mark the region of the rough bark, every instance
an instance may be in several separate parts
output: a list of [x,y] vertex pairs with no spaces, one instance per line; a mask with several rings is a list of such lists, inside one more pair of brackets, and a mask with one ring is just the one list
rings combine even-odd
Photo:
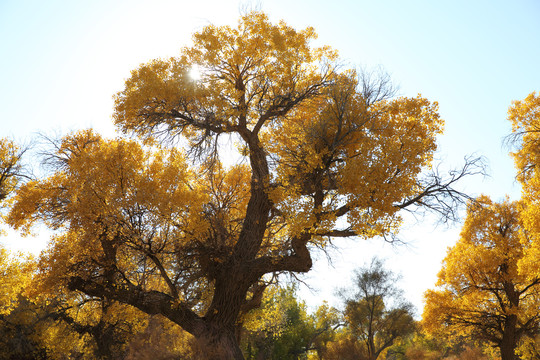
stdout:
[[238,344],[233,328],[227,328],[210,326],[202,336],[198,337],[198,341],[205,357],[209,360],[223,360],[227,359],[236,360],[244,360],[243,354]]
[[518,358],[515,353],[515,350],[518,339],[517,334],[517,320],[518,320],[516,315],[509,315],[506,319],[504,326],[504,330],[503,334],[502,339],[499,346],[501,354],[501,360],[517,360]]

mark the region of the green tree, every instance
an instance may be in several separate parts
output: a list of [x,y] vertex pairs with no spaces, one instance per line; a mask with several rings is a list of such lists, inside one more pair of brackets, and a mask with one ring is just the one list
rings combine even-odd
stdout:
[[[209,358],[244,359],[236,337],[239,319],[259,302],[266,274],[309,271],[312,265],[311,247],[324,245],[330,237],[392,237],[400,226],[402,210],[430,209],[449,217],[464,195],[451,188],[457,180],[478,170],[476,161],[469,161],[464,168],[444,179],[431,168],[437,137],[443,126],[435,104],[421,97],[389,99],[393,93],[386,76],[374,80],[340,67],[336,52],[328,47],[314,48],[310,43],[316,36],[312,28],[298,31],[281,22],[273,25],[262,12],[243,15],[237,27],[208,26],[193,35],[193,46],[184,48],[178,57],[152,61],[135,69],[116,98],[114,118],[119,130],[139,136],[148,145],[181,137],[187,154],[172,148],[144,147],[132,139],[107,140],[89,131],[66,136],[48,158],[56,171],[46,178],[25,184],[19,191],[8,221],[15,227],[26,229],[35,221],[43,221],[58,232],[44,258],[44,271],[53,279],[74,291],[131,305],[147,313],[163,315],[197,338]],[[241,164],[226,166],[220,161],[226,154],[219,149],[225,136],[237,142]],[[201,73],[196,79],[190,75],[196,67]]]
[[[326,359],[326,353],[328,344],[335,339],[338,329],[342,327],[344,324],[342,317],[338,310],[330,306],[324,301],[323,304],[317,308],[316,312],[313,315],[315,322],[315,326],[316,330],[311,340],[312,345],[309,347],[316,352],[315,353],[317,360],[322,360]],[[309,358],[311,359],[315,358],[314,356]]]
[[296,290],[294,286],[272,287],[263,300],[260,308],[249,313],[244,324],[245,329],[243,333],[243,347],[248,359],[288,359],[293,360],[306,359],[309,352],[322,350],[322,344],[332,337],[334,331],[339,322],[337,311],[324,304],[313,314],[308,313],[305,303],[300,301],[296,297]]
[[344,291],[345,308],[344,317],[351,335],[356,342],[360,343],[364,353],[364,358],[368,360],[375,360],[397,341],[410,335],[415,331],[416,325],[412,315],[413,311],[412,305],[403,299],[402,292],[396,285],[398,278],[390,271],[385,269],[382,261],[378,259],[373,259],[370,265],[356,271],[354,286],[354,291]]

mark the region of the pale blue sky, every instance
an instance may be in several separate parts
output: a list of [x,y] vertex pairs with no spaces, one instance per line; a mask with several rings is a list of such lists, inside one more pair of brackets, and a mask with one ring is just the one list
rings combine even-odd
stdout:
[[[337,49],[346,63],[369,68],[383,66],[400,88],[400,95],[413,96],[420,93],[431,100],[439,102],[441,115],[446,121],[446,132],[440,139],[440,154],[449,164],[458,165],[465,155],[473,153],[484,156],[489,160],[491,178],[468,181],[463,188],[473,194],[485,193],[498,200],[509,193],[513,198],[519,197],[519,187],[515,184],[513,165],[501,140],[511,131],[505,113],[512,100],[524,98],[528,93],[540,89],[540,1],[399,1],[314,1],[270,0],[257,3],[274,20],[282,19],[294,27],[314,26],[319,35],[318,42],[330,45]],[[90,127],[110,136],[115,135],[111,120],[112,95],[121,89],[124,80],[137,65],[154,58],[173,56],[190,41],[192,32],[209,23],[235,24],[243,5],[237,1],[102,1],[53,1],[0,0],[0,136],[9,136],[21,141],[29,141],[38,130],[49,134]],[[343,242],[346,250],[341,254],[334,254],[334,269],[326,267],[326,260],[318,261],[313,272],[305,280],[321,292],[314,293],[302,288],[301,293],[312,306],[324,298],[331,300],[333,287],[345,285],[353,269],[377,254],[388,259],[388,266],[403,274],[403,284],[409,298],[420,308],[422,292],[433,284],[446,248],[458,237],[459,226],[449,230],[428,224],[410,227],[404,234],[412,246],[395,250],[376,240],[355,244]],[[37,243],[11,235],[0,242],[17,249],[29,249]]]

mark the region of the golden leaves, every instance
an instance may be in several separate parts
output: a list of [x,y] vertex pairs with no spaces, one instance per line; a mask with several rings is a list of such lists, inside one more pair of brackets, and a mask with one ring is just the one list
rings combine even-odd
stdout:
[[[4,138],[0,138],[0,222],[5,220],[5,215],[3,210],[8,208],[12,203],[13,199],[12,194],[18,187],[22,173],[21,157],[25,150],[22,149],[13,142]],[[0,235],[3,235],[3,231],[0,228]]]
[[151,245],[163,251],[172,251],[184,233],[196,233],[201,224],[197,219],[201,217],[202,208],[208,197],[192,171],[188,167],[184,155],[177,150],[155,149],[145,149],[133,140],[104,140],[92,132],[84,131],[65,137],[56,154],[58,170],[53,175],[40,181],[27,182],[18,193],[8,218],[12,226],[28,231],[35,221],[43,220],[51,227],[64,230],[55,237],[52,246],[43,257],[41,267],[50,279],[62,279],[72,275],[71,270],[80,275],[91,274],[95,267],[112,261],[110,251],[117,252],[113,257],[121,269],[127,273],[137,270],[138,252],[149,251]]
[[533,277],[518,267],[524,256],[524,250],[530,240],[520,218],[520,212],[523,208],[521,202],[511,202],[507,199],[499,203],[494,202],[484,195],[469,204],[466,219],[458,242],[448,252],[443,264],[437,285],[440,289],[427,291],[425,295],[424,323],[429,330],[436,332],[438,327],[443,332],[466,334],[499,334],[494,336],[502,336],[503,327],[497,330],[507,317],[516,315],[520,324],[533,321],[540,302],[540,285],[537,281],[537,272]]
[[12,254],[0,245],[0,274],[1,278],[0,285],[0,315],[8,314],[17,304],[20,293],[28,284],[31,279],[32,272],[35,265],[32,259],[23,259],[20,255]]
[[538,166],[540,162],[538,154],[540,119],[540,97],[534,92],[522,101],[514,101],[508,111],[508,118],[512,123],[513,135],[511,139],[518,149],[513,154],[519,172],[518,179],[523,185],[522,201],[511,202],[508,198],[498,204],[484,195],[469,204],[467,215],[459,240],[454,247],[449,249],[437,282],[438,290],[431,290],[426,293],[426,306],[424,312],[424,322],[429,331],[436,332],[439,327],[444,332],[480,336],[497,345],[497,340],[509,335],[505,322],[517,317],[516,333],[532,335],[531,326],[538,326],[537,314],[540,303],[540,270],[538,263],[540,244],[538,240],[540,199]]
[[[217,137],[222,134],[236,134],[244,156],[249,158],[257,136],[271,162],[268,192],[290,236],[298,234],[317,225],[320,234],[333,227],[338,219],[347,213],[347,221],[356,234],[368,237],[396,232],[401,222],[396,204],[417,191],[417,176],[424,168],[429,167],[436,147],[435,137],[442,132],[443,123],[438,114],[437,104],[420,97],[371,102],[359,89],[358,75],[354,70],[337,71],[337,53],[328,47],[312,48],[310,42],[317,37],[312,28],[297,31],[283,22],[272,24],[264,13],[253,12],[242,17],[236,27],[209,25],[193,35],[193,46],[182,49],[180,57],[164,60],[156,60],[142,66],[133,72],[123,91],[116,95],[115,123],[123,130],[147,137],[184,135],[188,140],[188,147],[197,149],[217,143]],[[200,71],[200,79],[195,81],[187,74],[195,65]],[[339,209],[350,209],[340,214]]]
[[[165,130],[170,137],[181,133],[192,141],[192,145],[196,145],[207,130],[216,133],[237,131],[239,126],[253,128],[262,117],[272,117],[283,111],[283,106],[312,91],[311,86],[322,80],[330,70],[323,63],[325,58],[336,59],[330,49],[313,49],[308,45],[315,36],[313,29],[309,28],[303,31],[297,31],[282,22],[277,25],[271,24],[264,13],[251,13],[241,18],[238,27],[232,28],[227,26],[219,27],[211,25],[193,35],[194,43],[192,47],[184,48],[180,57],[167,60],[154,60],[132,72],[123,91],[117,94],[114,117],[116,125],[123,130],[146,136],[162,134]],[[196,81],[189,77],[189,72],[195,65],[200,71],[200,79]]]
[[[416,178],[421,169],[430,165],[433,153],[436,149],[435,136],[442,132],[443,121],[439,118],[437,105],[421,97],[413,98],[399,98],[392,101],[381,101],[367,108],[362,97],[355,92],[356,82],[353,78],[342,78],[339,82],[340,88],[329,92],[328,97],[320,97],[301,107],[266,133],[263,141],[278,162],[276,182],[286,189],[273,191],[274,201],[292,220],[296,232],[310,226],[314,218],[309,215],[318,212],[328,214],[326,226],[332,227],[335,221],[334,211],[343,204],[350,208],[348,221],[358,233],[367,237],[394,232],[401,222],[394,204],[415,191]],[[322,204],[316,204],[304,195],[315,193],[317,185],[324,190],[325,196]]]
[[540,277],[540,267],[537,262],[540,255],[540,178],[538,169],[540,162],[540,153],[538,149],[540,142],[539,132],[540,128],[540,93],[532,92],[522,101],[513,101],[508,110],[508,118],[512,123],[515,144],[518,150],[512,153],[516,166],[519,170],[518,179],[522,185],[522,196],[524,207],[520,215],[527,231],[526,236],[523,237],[523,244],[525,251],[525,256],[520,262],[520,271],[531,279]]

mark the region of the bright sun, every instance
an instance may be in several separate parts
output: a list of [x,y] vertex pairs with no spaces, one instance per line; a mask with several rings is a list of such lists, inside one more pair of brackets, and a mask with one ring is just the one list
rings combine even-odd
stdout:
[[199,65],[194,64],[189,71],[189,76],[192,80],[196,81],[200,80],[201,76],[200,70],[198,66]]

